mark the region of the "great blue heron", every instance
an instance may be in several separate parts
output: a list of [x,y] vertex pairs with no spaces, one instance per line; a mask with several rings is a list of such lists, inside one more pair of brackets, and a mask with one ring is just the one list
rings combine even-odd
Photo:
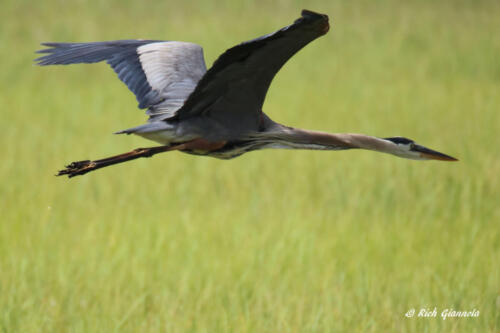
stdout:
[[135,95],[141,109],[145,109],[149,119],[146,124],[117,132],[136,135],[158,142],[161,146],[142,148],[104,159],[73,162],[57,174],[71,177],[84,174],[103,167],[163,152],[177,150],[187,153],[229,159],[254,150],[269,148],[329,150],[340,150],[360,148],[387,153],[406,158],[420,160],[456,161],[456,159],[417,144],[412,140],[401,137],[378,138],[361,134],[335,134],[291,128],[272,121],[262,110],[264,100],[272,79],[289,58],[310,42],[327,33],[329,29],[328,16],[303,9],[301,17],[292,24],[270,34],[240,44],[225,51],[207,72],[201,46],[192,43],[171,41],[145,40],[126,40],[84,43],[44,43],[48,48],[37,52],[47,54],[35,60],[41,65],[107,62]]

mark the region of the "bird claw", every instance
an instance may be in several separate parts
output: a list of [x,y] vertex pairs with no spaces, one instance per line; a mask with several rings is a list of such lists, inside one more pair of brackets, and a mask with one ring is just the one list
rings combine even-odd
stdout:
[[73,162],[66,166],[66,169],[62,170],[60,170],[56,176],[60,176],[67,175],[69,179],[70,178],[78,175],[82,175],[90,171],[95,167],[95,163],[89,160],[81,160],[83,161],[79,161]]

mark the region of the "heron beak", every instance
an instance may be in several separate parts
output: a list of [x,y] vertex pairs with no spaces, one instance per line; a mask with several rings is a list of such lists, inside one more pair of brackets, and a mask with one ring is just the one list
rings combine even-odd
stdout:
[[419,152],[421,157],[427,159],[439,160],[444,161],[457,161],[459,160],[455,158],[439,152],[435,151],[420,145],[415,144],[413,148],[410,150],[414,151]]

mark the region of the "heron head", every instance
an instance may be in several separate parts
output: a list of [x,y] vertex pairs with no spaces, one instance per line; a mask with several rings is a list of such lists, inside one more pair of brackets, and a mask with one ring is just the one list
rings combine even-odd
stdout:
[[430,160],[453,161],[458,161],[457,159],[442,153],[438,152],[415,143],[414,141],[403,137],[391,137],[389,138],[384,138],[384,140],[389,141],[394,144],[393,149],[388,153],[401,157],[409,159],[420,160]]

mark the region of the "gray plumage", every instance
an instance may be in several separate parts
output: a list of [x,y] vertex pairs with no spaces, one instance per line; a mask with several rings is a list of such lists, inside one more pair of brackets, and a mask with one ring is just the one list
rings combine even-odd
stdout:
[[249,151],[267,148],[338,150],[358,148],[374,150],[414,159],[429,159],[456,160],[451,157],[417,145],[411,140],[394,138],[381,139],[360,134],[333,134],[295,129],[276,123],[261,111],[269,87],[276,73],[296,52],[315,39],[327,33],[329,29],[328,16],[304,10],[301,17],[292,24],[272,33],[240,44],[229,49],[221,55],[207,72],[201,46],[192,43],[151,40],[126,40],[84,43],[43,43],[49,48],[38,51],[44,55],[36,59],[39,65],[60,65],[106,61],[137,98],[139,108],[144,109],[149,117],[148,123],[118,132],[137,135],[161,143],[160,147],[140,148],[128,153],[100,160],[74,162],[58,174],[71,176],[80,175],[96,169],[142,157],[148,157],[161,152],[174,150],[226,159],[238,156]]
[[166,118],[174,114],[182,105],[206,71],[202,48],[198,45],[191,43],[167,41],[141,40],[123,40],[119,41],[82,43],[42,43],[52,48],[37,51],[48,54],[36,59],[39,65],[62,65],[82,63],[93,63],[105,61],[111,66],[118,76],[136,96],[139,103],[138,107],[142,109],[147,108],[146,114],[150,115],[152,121],[159,115],[167,114]]

